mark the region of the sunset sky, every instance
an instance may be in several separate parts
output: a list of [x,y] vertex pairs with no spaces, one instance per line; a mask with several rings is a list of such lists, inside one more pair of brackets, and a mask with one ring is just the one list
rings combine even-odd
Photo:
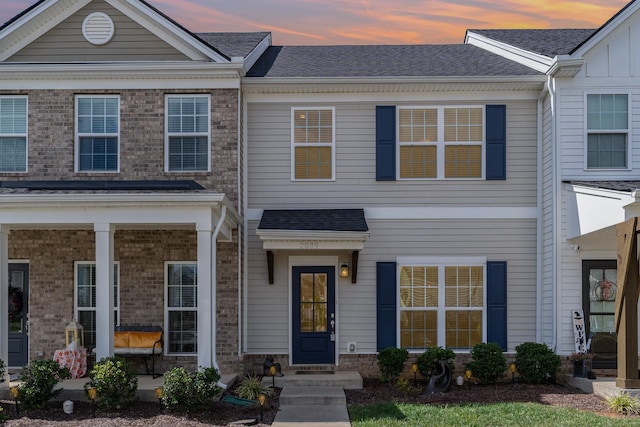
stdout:
[[[499,28],[597,28],[624,6],[629,0],[392,0],[242,0],[228,1],[206,0],[146,0],[151,4],[193,32],[258,31],[271,31],[275,45],[396,44],[423,44],[462,43],[466,29]],[[5,22],[35,2],[35,0],[0,0],[0,22]]]

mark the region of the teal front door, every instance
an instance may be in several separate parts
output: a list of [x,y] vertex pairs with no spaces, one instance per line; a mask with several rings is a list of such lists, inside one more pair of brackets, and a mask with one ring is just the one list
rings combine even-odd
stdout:
[[317,267],[293,267],[292,276],[292,360],[293,364],[335,364],[335,329],[336,325],[335,310],[335,267],[329,266]]

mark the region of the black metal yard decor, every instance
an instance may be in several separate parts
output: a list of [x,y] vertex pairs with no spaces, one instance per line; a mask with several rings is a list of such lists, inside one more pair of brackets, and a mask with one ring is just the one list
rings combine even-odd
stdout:
[[451,384],[452,378],[452,372],[448,364],[444,361],[440,360],[437,364],[437,367],[430,374],[427,386],[423,392],[423,394],[432,394],[445,392],[449,390]]

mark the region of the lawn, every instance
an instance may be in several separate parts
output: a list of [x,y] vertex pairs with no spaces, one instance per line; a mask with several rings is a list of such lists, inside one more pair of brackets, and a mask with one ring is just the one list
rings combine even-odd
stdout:
[[535,403],[509,403],[446,405],[445,406],[413,403],[388,402],[366,405],[353,405],[348,408],[353,427],[390,427],[399,426],[406,427],[413,426],[420,427],[427,426],[463,426],[467,427],[488,426],[494,427],[499,426],[510,427],[514,426],[531,427],[537,426],[554,427],[640,426],[640,418],[614,418],[604,415],[581,411],[571,408],[565,408]]

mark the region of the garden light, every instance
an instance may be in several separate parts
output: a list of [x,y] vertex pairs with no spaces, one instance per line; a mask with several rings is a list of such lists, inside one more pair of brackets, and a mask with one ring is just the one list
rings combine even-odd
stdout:
[[10,393],[15,402],[16,412],[19,416],[19,390],[17,386],[14,386],[10,387]]
[[88,399],[92,401],[93,405],[93,417],[94,419],[96,415],[97,395],[97,389],[94,387],[90,387],[87,389]]
[[273,365],[269,367],[269,373],[271,377],[272,375],[272,387],[275,388],[275,378],[277,371],[277,369],[275,365]]
[[258,401],[260,405],[260,422],[264,421],[263,420],[264,405],[266,401],[267,396],[263,393],[260,393],[258,396]]
[[156,387],[154,391],[155,393],[155,395],[159,402],[160,412],[161,414],[163,409],[163,404],[162,400],[164,396],[164,392],[162,387]]
[[413,363],[411,367],[412,373],[413,371],[414,379],[414,386],[416,386],[417,382],[417,375],[418,367],[416,363]]
[[511,363],[509,366],[509,369],[512,374],[512,382],[515,383],[515,373],[517,370],[515,363]]

